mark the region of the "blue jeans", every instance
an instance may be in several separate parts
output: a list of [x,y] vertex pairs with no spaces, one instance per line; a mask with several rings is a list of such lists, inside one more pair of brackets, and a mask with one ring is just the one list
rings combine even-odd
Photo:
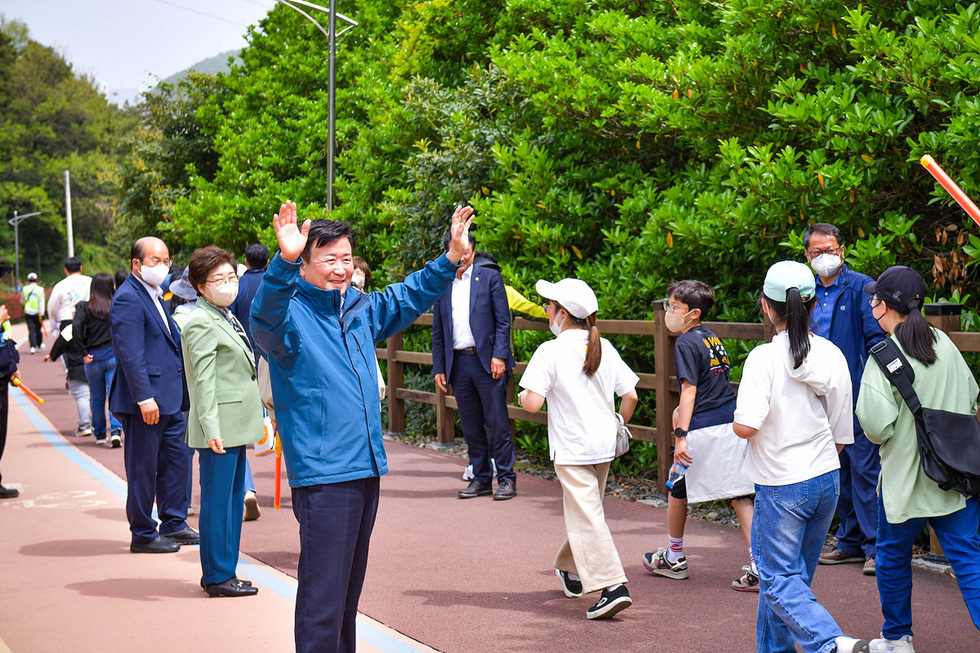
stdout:
[[757,652],[762,653],[794,653],[798,641],[804,653],[826,653],[836,649],[835,638],[843,634],[830,614],[816,599],[810,587],[821,550],[835,511],[840,489],[839,472],[835,470],[805,481],[783,486],[755,486],[756,493],[751,540],[760,579],[760,592],[757,622]]
[[[116,359],[109,348],[110,355],[98,355],[102,350],[89,352],[95,356],[95,360],[91,363],[85,363],[85,372],[90,390],[90,397],[92,416],[92,424],[95,436],[99,438],[104,437],[106,432],[106,413],[108,392],[111,387],[116,367]],[[110,413],[110,427],[112,431],[122,430],[121,423]]]
[[882,502],[879,497],[878,540],[876,562],[876,574],[884,621],[882,633],[886,639],[895,640],[906,635],[912,635],[911,593],[912,589],[912,574],[911,561],[913,544],[928,522],[933,527],[956,576],[963,597],[975,625],[980,629],[980,536],[977,531],[980,520],[980,502],[976,498],[967,500],[965,508],[947,515],[928,518],[915,518],[899,524],[891,524],[886,520]]

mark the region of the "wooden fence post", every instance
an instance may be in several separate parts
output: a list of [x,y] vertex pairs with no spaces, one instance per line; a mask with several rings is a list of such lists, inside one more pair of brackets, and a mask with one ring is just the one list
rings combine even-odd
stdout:
[[396,353],[403,348],[403,341],[402,332],[391,335],[386,344],[388,371],[388,429],[390,433],[401,434],[406,431],[405,406],[405,400],[399,397],[399,392],[404,386],[404,364],[396,359]]
[[[961,326],[961,316],[963,305],[950,302],[938,302],[923,306],[927,321],[934,327],[948,334],[953,331],[959,331]],[[933,528],[930,525],[930,555],[944,556],[944,552]]]
[[670,334],[665,324],[665,311],[662,302],[654,302],[655,324],[654,349],[656,385],[655,392],[656,411],[657,483],[659,493],[666,493],[666,482],[672,462],[671,454],[673,433],[672,424],[672,413],[678,402],[671,388],[671,375],[674,368],[674,354]]
[[437,443],[441,445],[449,445],[455,443],[455,425],[453,412],[447,405],[446,401],[447,393],[444,392],[436,385],[436,401],[435,405],[437,425],[436,427],[437,435]]

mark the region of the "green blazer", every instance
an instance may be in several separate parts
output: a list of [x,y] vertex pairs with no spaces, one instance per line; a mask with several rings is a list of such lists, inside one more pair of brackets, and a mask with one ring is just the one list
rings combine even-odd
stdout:
[[181,332],[181,342],[184,358],[185,373],[190,399],[190,410],[188,419],[186,441],[191,448],[208,448],[208,441],[221,436],[225,449],[257,442],[264,433],[262,409],[257,381],[257,373],[252,351],[220,312],[200,296],[196,302],[196,309],[189,314]]

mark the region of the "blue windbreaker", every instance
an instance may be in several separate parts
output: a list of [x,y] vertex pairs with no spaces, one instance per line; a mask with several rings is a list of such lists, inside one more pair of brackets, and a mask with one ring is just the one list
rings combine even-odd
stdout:
[[251,306],[251,331],[257,345],[267,354],[279,433],[291,488],[336,483],[379,476],[387,472],[387,460],[383,444],[374,345],[412,324],[450,284],[458,267],[444,255],[382,292],[362,293],[352,286],[344,294],[342,311],[340,290],[321,290],[300,278],[300,263],[285,262],[277,253],[265,274]]

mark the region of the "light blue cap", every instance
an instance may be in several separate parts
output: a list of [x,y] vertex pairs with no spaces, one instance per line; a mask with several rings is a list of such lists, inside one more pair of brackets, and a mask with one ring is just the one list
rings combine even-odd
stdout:
[[787,291],[791,288],[798,288],[803,302],[813,298],[815,294],[815,276],[809,267],[799,262],[793,261],[781,261],[772,265],[767,272],[763,288],[764,296],[774,301],[781,302],[786,302]]

